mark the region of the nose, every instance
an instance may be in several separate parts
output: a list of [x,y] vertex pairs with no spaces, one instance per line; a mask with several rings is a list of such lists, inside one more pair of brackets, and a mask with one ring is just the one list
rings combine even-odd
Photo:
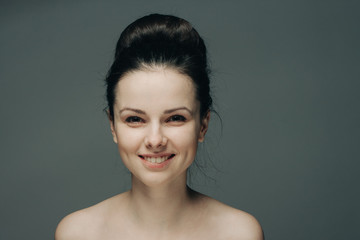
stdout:
[[165,137],[159,124],[153,124],[149,129],[149,131],[146,137],[145,138],[145,144],[148,149],[160,149],[166,146],[167,142],[167,138]]

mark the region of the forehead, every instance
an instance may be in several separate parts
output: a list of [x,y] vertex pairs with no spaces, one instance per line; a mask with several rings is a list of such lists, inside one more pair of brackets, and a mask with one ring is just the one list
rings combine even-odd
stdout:
[[130,72],[120,79],[115,90],[115,105],[121,108],[126,107],[143,108],[160,109],[185,106],[194,110],[199,106],[198,102],[196,99],[195,87],[191,78],[172,69],[162,68],[163,69],[140,70]]

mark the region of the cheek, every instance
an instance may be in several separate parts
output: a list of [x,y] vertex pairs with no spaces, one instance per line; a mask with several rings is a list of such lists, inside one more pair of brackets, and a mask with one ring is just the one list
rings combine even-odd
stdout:
[[133,129],[125,128],[119,128],[117,132],[118,147],[121,152],[119,153],[123,153],[127,151],[134,151],[138,150],[139,147],[142,142],[142,136],[141,131],[134,131]]
[[188,150],[194,149],[196,152],[198,136],[196,129],[196,127],[192,126],[190,126],[186,128],[172,129],[174,130],[169,132],[169,137],[177,148],[181,148],[183,151],[185,147]]

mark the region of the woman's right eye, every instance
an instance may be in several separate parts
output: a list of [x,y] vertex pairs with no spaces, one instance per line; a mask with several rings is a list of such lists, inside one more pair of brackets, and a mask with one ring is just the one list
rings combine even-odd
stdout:
[[139,117],[135,116],[131,116],[129,117],[128,117],[124,120],[128,123],[141,123],[145,121]]

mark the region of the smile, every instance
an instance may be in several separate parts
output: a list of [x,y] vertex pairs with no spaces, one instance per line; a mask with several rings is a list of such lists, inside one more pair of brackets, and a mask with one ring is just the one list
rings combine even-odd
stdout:
[[170,154],[172,155],[162,156],[147,156],[139,155],[139,157],[149,162],[154,163],[163,163],[163,162],[172,158],[176,155],[174,154]]

